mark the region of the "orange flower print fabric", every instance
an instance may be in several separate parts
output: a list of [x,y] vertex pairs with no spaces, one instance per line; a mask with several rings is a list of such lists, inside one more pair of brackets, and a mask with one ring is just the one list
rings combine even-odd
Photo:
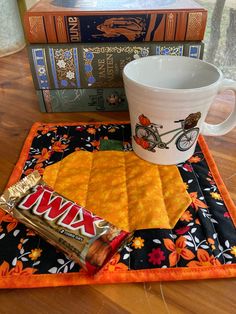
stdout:
[[199,199],[197,197],[197,192],[192,192],[189,194],[192,200],[192,205],[195,207],[196,211],[199,207],[203,208],[207,208],[207,205]]
[[120,262],[120,255],[118,252],[106,265],[103,269],[102,271],[114,272],[115,271],[121,271],[128,270],[128,266]]
[[47,149],[48,148],[43,148],[41,154],[34,155],[33,157],[36,159],[37,159],[37,163],[41,163],[47,160],[51,157],[52,152]]
[[4,222],[6,223],[6,226],[7,232],[10,232],[15,229],[18,224],[18,221],[10,215],[6,213],[2,210],[0,208],[0,225],[1,227],[1,223]]
[[188,263],[187,265],[188,267],[192,267],[213,266],[221,265],[221,264],[213,255],[209,255],[209,253],[202,249],[198,249],[197,253],[197,257],[198,259],[196,262],[195,260]]
[[12,276],[25,275],[30,275],[36,272],[37,270],[38,269],[28,268],[23,268],[23,264],[21,261],[17,261],[16,266],[11,268],[8,262],[4,261],[0,266],[0,276]]
[[133,238],[132,243],[132,245],[135,249],[139,249],[137,248],[141,249],[144,245],[144,239],[143,239],[140,237],[137,237]]
[[37,248],[38,249],[32,249],[30,255],[29,253],[29,258],[33,261],[35,261],[41,256],[42,250]]
[[169,262],[170,266],[175,266],[179,261],[181,256],[184,260],[190,260],[194,258],[194,254],[190,250],[186,248],[186,239],[182,236],[177,239],[176,243],[169,239],[164,239],[164,243],[165,247],[172,253],[169,256]]

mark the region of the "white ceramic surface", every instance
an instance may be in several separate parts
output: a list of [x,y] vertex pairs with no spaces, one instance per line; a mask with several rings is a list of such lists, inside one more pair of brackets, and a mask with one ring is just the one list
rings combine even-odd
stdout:
[[216,136],[225,134],[236,126],[236,105],[230,116],[223,123],[216,125],[211,125],[204,122],[210,106],[213,102],[216,95],[225,90],[233,90],[236,96],[236,82],[224,79],[221,71],[215,66],[198,59],[177,56],[151,56],[132,61],[126,65],[123,71],[123,75],[125,90],[129,106],[132,132],[132,143],[135,153],[140,157],[153,163],[166,165],[175,164],[186,161],[193,154],[199,134]]

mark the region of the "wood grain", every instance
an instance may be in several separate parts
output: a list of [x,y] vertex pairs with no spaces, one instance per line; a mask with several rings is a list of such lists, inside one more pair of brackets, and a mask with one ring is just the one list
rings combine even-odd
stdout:
[[[206,313],[211,311],[215,314],[234,313],[236,306],[235,294],[236,290],[236,279],[223,279],[219,280],[213,280],[127,284],[102,285],[35,289],[0,290],[0,314],[23,313],[86,313],[90,314],[97,313],[135,313],[139,314],[148,313]],[[0,192],[2,192],[17,160],[25,139],[33,122],[38,121],[50,122],[85,121],[120,121],[129,119],[128,113],[100,113],[65,113],[49,114],[39,112],[39,108],[31,77],[26,51],[25,49],[19,53],[0,59]],[[225,136],[214,138],[205,138],[217,164],[222,177],[235,203],[236,201],[236,129]],[[230,92],[217,98],[216,102],[212,107],[211,113],[208,117],[208,121],[212,123],[219,123],[229,114],[233,103],[233,96]]]

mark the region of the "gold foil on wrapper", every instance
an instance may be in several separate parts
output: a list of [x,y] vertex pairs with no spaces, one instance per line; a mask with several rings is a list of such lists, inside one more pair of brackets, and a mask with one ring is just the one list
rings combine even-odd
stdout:
[[105,220],[95,215],[79,205],[57,193],[50,187],[46,185],[37,171],[35,171],[14,185],[5,190],[3,194],[0,198],[0,207],[8,213],[31,229],[33,229],[50,243],[60,249],[72,259],[81,265],[88,273],[93,274],[97,272],[129,238],[131,234],[125,231],[119,229]]

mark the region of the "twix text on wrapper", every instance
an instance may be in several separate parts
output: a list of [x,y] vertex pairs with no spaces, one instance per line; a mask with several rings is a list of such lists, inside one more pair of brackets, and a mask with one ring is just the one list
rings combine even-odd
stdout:
[[0,207],[8,213],[30,228],[33,229],[40,235],[53,245],[60,249],[72,259],[79,264],[90,274],[95,274],[132,235],[128,232],[120,230],[110,223],[99,217],[77,204],[57,193],[43,181],[39,173],[35,171],[14,185],[5,190],[3,194],[0,198]]

